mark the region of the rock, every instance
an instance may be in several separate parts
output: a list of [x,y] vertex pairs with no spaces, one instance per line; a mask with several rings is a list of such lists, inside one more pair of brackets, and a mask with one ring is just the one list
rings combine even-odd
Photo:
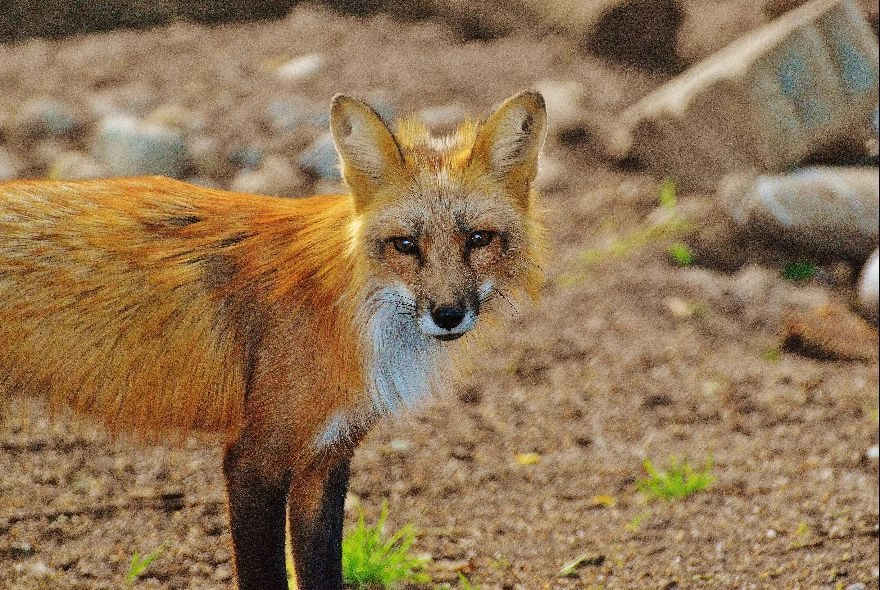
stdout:
[[95,139],[93,152],[100,162],[106,165],[112,174],[120,176],[153,174],[179,178],[183,175],[186,163],[186,148],[183,136],[180,131],[157,123],[151,123],[127,116],[116,115],[106,117],[100,122]]
[[813,358],[824,360],[852,360],[871,361],[876,359],[878,354],[878,335],[876,330],[870,326],[861,318],[853,314],[845,306],[832,302],[822,306],[788,313],[783,319],[783,345],[784,349]]
[[845,590],[866,590],[866,586],[864,583],[858,582],[848,585]]
[[328,125],[328,115],[324,109],[317,109],[313,103],[304,97],[297,97],[289,99],[273,101],[265,110],[265,121],[268,127],[274,131],[289,131],[297,128],[302,125],[309,124],[322,127]]
[[203,128],[205,123],[203,117],[198,113],[177,104],[162,104],[154,109],[146,116],[145,121],[184,131],[197,131]]
[[468,111],[461,103],[450,103],[446,104],[423,108],[417,114],[417,118],[430,129],[437,133],[452,132],[468,117]]
[[539,161],[537,174],[534,182],[537,189],[544,193],[548,193],[562,189],[567,183],[568,178],[566,167],[558,160],[544,154]]
[[341,175],[339,168],[339,158],[333,142],[331,134],[328,132],[319,137],[308,147],[301,153],[297,159],[297,164],[304,170],[316,176],[321,179],[332,180],[341,180]]
[[49,179],[56,180],[88,179],[93,178],[101,178],[109,176],[109,171],[90,155],[81,151],[69,150],[59,154],[50,165],[47,175]]
[[274,72],[275,76],[284,81],[302,81],[310,78],[323,68],[327,60],[323,54],[312,53],[300,56],[283,63],[275,68]]
[[256,169],[263,163],[264,153],[261,147],[252,146],[241,146],[232,151],[229,157],[229,162],[236,166],[251,169]]
[[235,166],[225,154],[219,142],[211,137],[198,135],[191,138],[187,143],[187,157],[189,164],[197,176],[213,179],[223,178],[232,174]]
[[878,243],[878,225],[880,221],[880,192],[877,168],[817,168],[804,169],[785,175],[730,174],[720,182],[717,194],[718,203],[726,209],[731,219],[768,241],[791,243],[809,252],[830,254],[856,260],[865,260]]
[[868,140],[871,117],[878,99],[878,48],[875,34],[851,0],[813,0],[760,28],[741,37],[626,109],[620,117],[620,128],[615,143],[662,176],[672,176],[684,188],[710,189],[727,172],[742,170],[783,171],[824,147],[839,141]]
[[18,176],[23,167],[22,163],[7,150],[4,147],[0,146],[0,181],[12,179]]
[[34,140],[46,138],[56,138],[68,136],[80,128],[81,124],[73,110],[65,104],[55,99],[46,97],[41,97],[27,101],[12,118],[12,129],[14,134],[26,140]]
[[587,91],[583,84],[574,80],[557,80],[547,79],[539,82],[533,86],[544,96],[547,113],[547,124],[548,136],[558,139],[564,139],[568,136],[583,133],[587,126],[586,110],[588,106]]
[[880,264],[880,250],[875,249],[873,253],[863,268],[860,276],[858,289],[859,295],[859,301],[861,308],[868,318],[876,324],[878,323],[878,283],[880,272],[877,265]]
[[260,168],[254,170],[246,169],[239,172],[233,179],[230,186],[233,191],[258,194],[293,197],[305,196],[306,181],[296,168],[285,158],[279,156],[271,155],[264,160]]

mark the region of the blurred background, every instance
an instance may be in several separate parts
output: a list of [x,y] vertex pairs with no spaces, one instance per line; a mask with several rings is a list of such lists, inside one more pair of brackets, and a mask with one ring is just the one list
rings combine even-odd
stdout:
[[[440,134],[489,112],[495,104],[522,88],[538,88],[547,100],[550,130],[537,180],[547,212],[552,250],[542,303],[517,308],[511,328],[449,399],[435,400],[421,413],[377,427],[359,451],[347,505],[350,526],[361,512],[374,520],[387,501],[390,528],[412,522],[419,531],[414,550],[429,557],[430,582],[411,588],[465,587],[461,575],[485,590],[564,588],[878,588],[877,134],[878,6],[876,0],[495,0],[190,2],[125,0],[0,0],[0,177],[69,179],[157,173],[216,188],[292,197],[343,191],[327,126],[329,99],[339,91],[365,98],[387,120],[414,114]],[[232,575],[218,448],[199,439],[171,449],[108,439],[99,428],[47,422],[41,415],[5,407],[0,442],[0,588],[120,588],[134,553],[165,549],[136,583],[143,588],[228,588]],[[650,466],[675,469],[677,457],[710,474],[711,486],[680,500],[657,500],[644,483]]]

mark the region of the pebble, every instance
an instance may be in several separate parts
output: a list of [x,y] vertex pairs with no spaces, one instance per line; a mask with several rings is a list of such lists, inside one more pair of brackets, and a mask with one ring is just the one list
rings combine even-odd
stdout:
[[878,306],[878,281],[880,281],[880,250],[875,250],[863,267],[859,281],[859,303],[866,316],[876,324],[878,321]]
[[538,169],[535,181],[536,188],[542,192],[549,193],[560,190],[566,186],[568,177],[566,167],[558,160],[550,156],[544,155],[539,161]]
[[256,169],[263,163],[264,153],[260,147],[250,145],[238,147],[229,154],[229,161],[234,165],[241,167],[252,169]]
[[808,309],[799,309],[788,312],[782,317],[783,329],[783,341],[785,348],[813,357],[835,360],[858,360],[871,361],[876,359],[878,354],[877,333],[865,320],[851,312],[847,307],[835,302]]
[[95,138],[94,155],[107,166],[114,175],[147,175],[152,174],[178,178],[182,176],[186,163],[186,147],[183,136],[180,131],[161,124],[143,121],[133,117],[122,115],[112,115],[104,118],[100,123]]
[[866,455],[867,458],[873,460],[878,460],[880,457],[880,447],[877,445],[873,445],[867,450]]
[[197,175],[206,178],[220,178],[232,174],[233,164],[225,155],[219,142],[210,136],[196,135],[187,141],[187,156],[189,164]]
[[109,171],[90,155],[81,151],[69,150],[61,153],[56,157],[49,167],[47,177],[52,180],[101,178],[109,176]]
[[46,97],[38,97],[25,102],[13,117],[12,124],[13,132],[27,139],[39,139],[49,137],[64,137],[72,133],[79,127],[80,123],[72,109],[58,100]]
[[332,138],[331,134],[328,132],[319,137],[308,147],[301,153],[297,159],[297,164],[304,170],[322,179],[335,180],[341,180],[341,175],[339,169],[339,159]]
[[536,90],[540,91],[544,98],[548,115],[547,126],[549,136],[559,138],[582,132],[586,128],[584,112],[587,103],[585,86],[574,80],[555,80],[548,79],[538,82],[535,86]]
[[429,128],[436,132],[450,132],[456,129],[459,124],[468,117],[468,111],[461,103],[450,103],[448,104],[440,105],[424,108],[417,113],[417,118]]
[[859,582],[848,585],[845,590],[866,590],[866,585],[863,583]]
[[0,145],[0,181],[12,179],[17,177],[21,168],[19,161],[7,150]]
[[304,196],[307,183],[299,171],[285,158],[275,155],[269,155],[257,170],[245,169],[240,171],[233,179],[230,186],[233,191],[257,194],[294,197]]
[[280,79],[287,81],[301,81],[310,78],[323,68],[326,62],[326,58],[321,54],[316,53],[312,53],[296,57],[281,64],[275,68],[274,73]]
[[185,131],[197,131],[202,129],[205,124],[204,118],[200,114],[180,105],[174,104],[161,104],[146,116],[145,120],[149,122]]
[[310,124],[319,127],[326,127],[329,123],[329,116],[326,109],[316,109],[314,103],[303,97],[296,97],[289,99],[272,101],[265,110],[265,121],[273,131],[290,131],[303,125]]

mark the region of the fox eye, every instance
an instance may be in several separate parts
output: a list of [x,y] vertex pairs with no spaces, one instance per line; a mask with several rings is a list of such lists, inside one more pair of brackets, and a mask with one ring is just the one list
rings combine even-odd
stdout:
[[389,240],[393,246],[399,253],[407,255],[414,255],[418,254],[418,247],[413,239],[408,237],[394,237]]
[[474,231],[467,237],[467,247],[470,249],[481,248],[489,245],[494,237],[494,233],[490,231]]

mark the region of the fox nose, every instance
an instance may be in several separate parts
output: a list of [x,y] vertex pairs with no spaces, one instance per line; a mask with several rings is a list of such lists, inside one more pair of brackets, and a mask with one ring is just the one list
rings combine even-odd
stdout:
[[455,328],[462,322],[465,314],[463,307],[457,306],[445,306],[432,309],[431,316],[435,324],[439,327],[448,330]]

